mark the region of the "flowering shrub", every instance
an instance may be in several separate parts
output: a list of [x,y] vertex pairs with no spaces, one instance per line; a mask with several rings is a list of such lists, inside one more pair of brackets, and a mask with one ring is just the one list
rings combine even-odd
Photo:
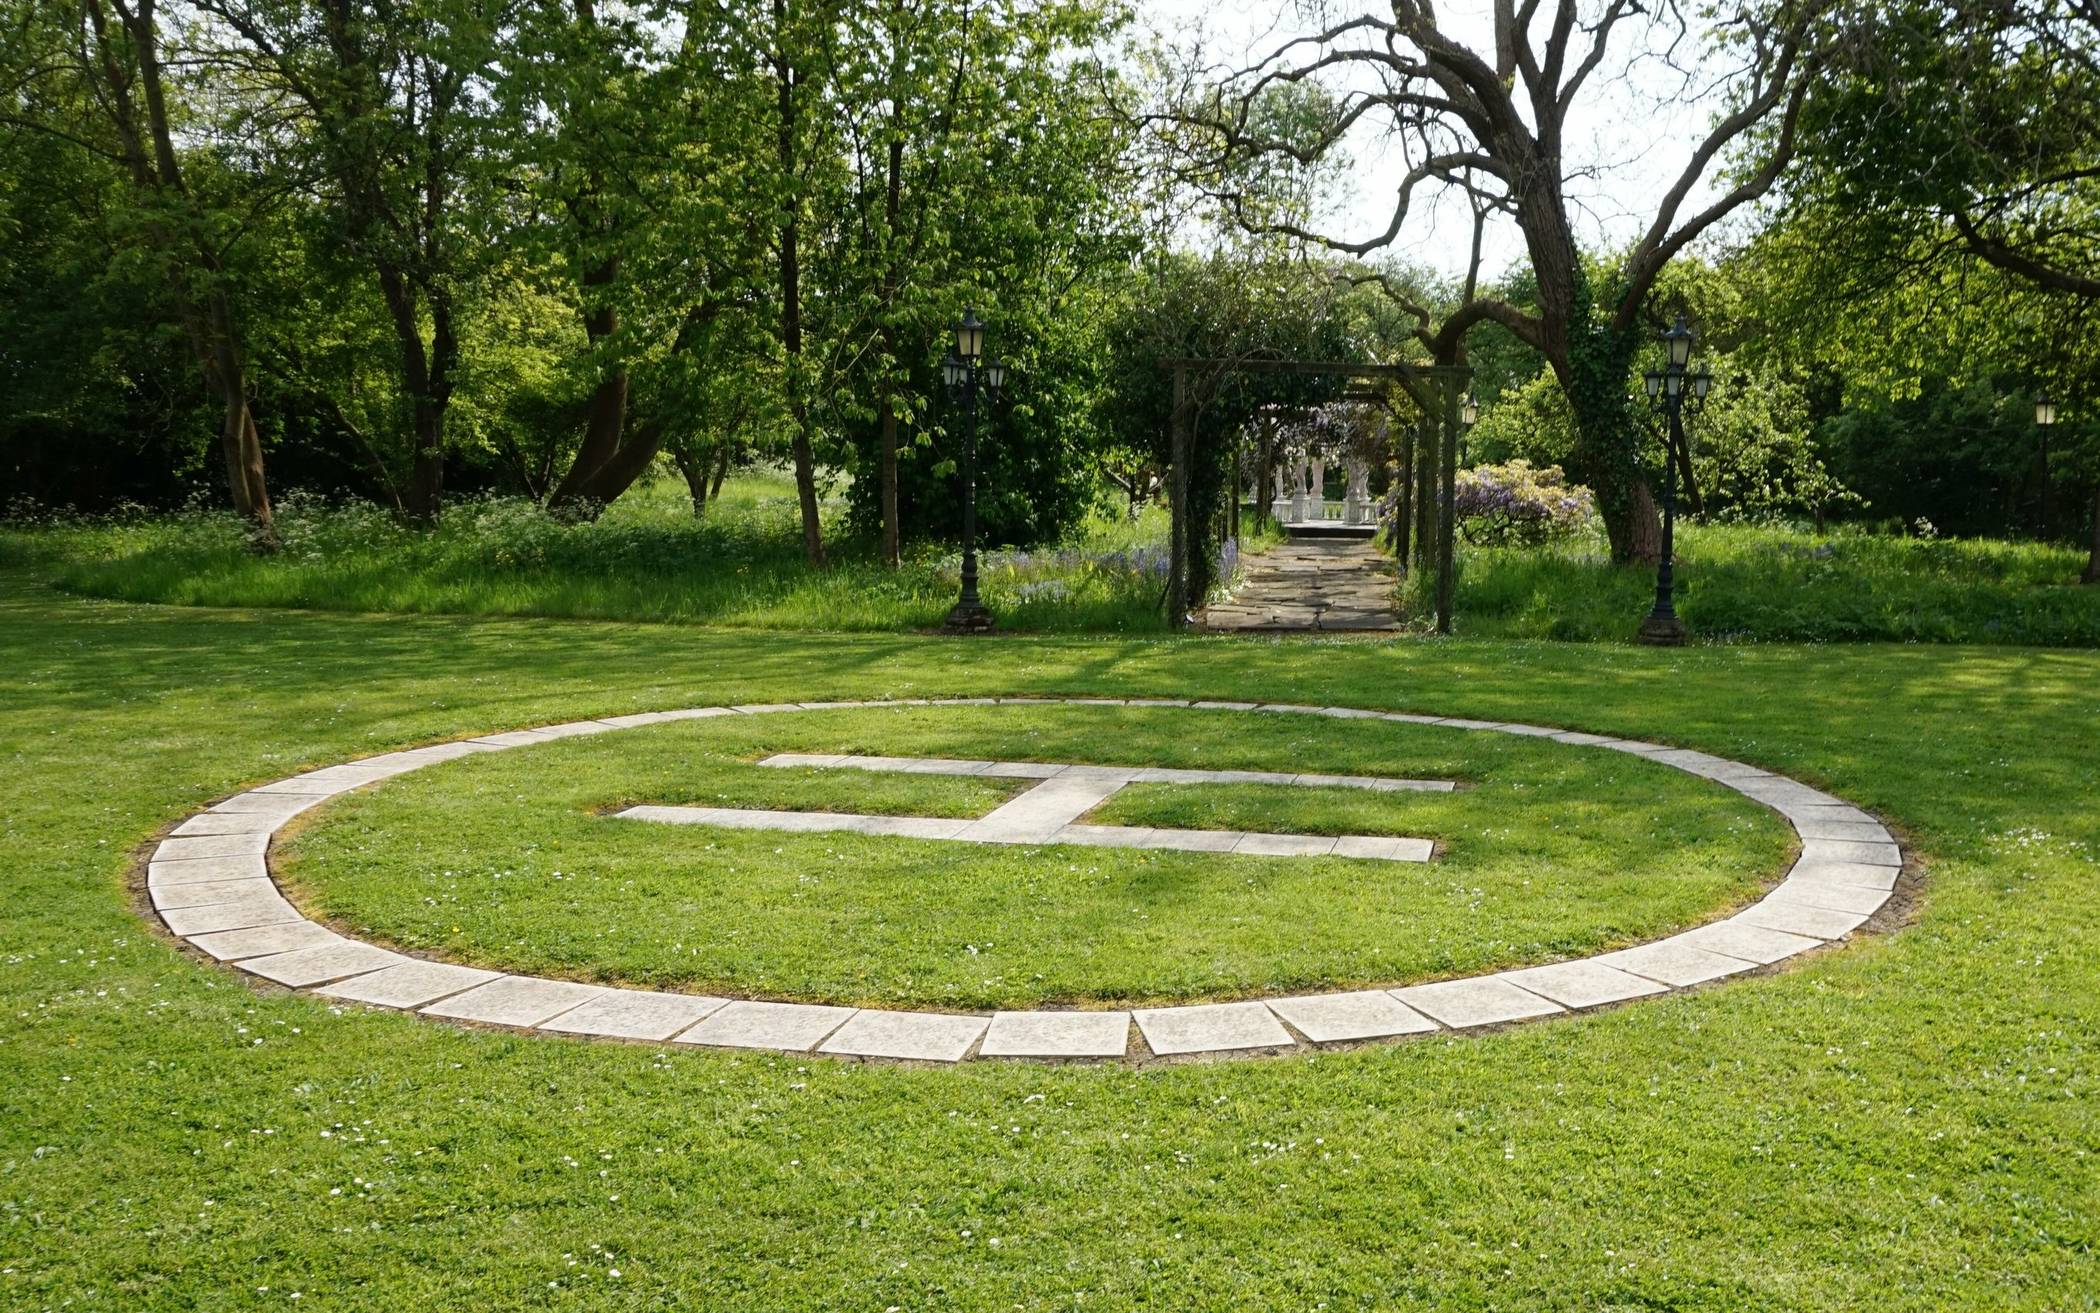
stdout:
[[1459,525],[1469,543],[1487,546],[1518,545],[1535,546],[1570,537],[1587,526],[1595,513],[1594,497],[1586,487],[1568,484],[1559,466],[1535,467],[1519,458],[1502,465],[1481,466],[1456,474],[1455,505]]

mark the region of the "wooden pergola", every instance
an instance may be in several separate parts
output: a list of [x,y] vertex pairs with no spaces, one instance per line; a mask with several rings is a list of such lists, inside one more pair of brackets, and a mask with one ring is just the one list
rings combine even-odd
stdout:
[[[1189,562],[1194,524],[1189,505],[1189,472],[1195,445],[1195,410],[1191,384],[1207,392],[1229,373],[1315,375],[1341,379],[1351,384],[1380,384],[1406,392],[1426,419],[1418,439],[1417,469],[1434,472],[1438,486],[1436,499],[1420,496],[1418,519],[1423,547],[1432,531],[1436,540],[1436,632],[1451,633],[1454,584],[1455,517],[1453,513],[1461,399],[1473,373],[1468,366],[1394,363],[1198,358],[1167,358],[1161,364],[1172,373],[1172,410],[1170,422],[1170,499],[1172,514],[1168,600],[1170,625],[1183,627],[1189,612]],[[1349,387],[1345,398],[1362,391]]]

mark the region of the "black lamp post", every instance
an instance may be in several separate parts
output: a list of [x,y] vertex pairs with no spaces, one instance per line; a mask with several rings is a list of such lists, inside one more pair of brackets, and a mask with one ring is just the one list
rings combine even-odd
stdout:
[[1478,405],[1477,396],[1470,388],[1461,402],[1461,426],[1459,456],[1459,462],[1464,465],[1470,465],[1467,439],[1478,418]]
[[952,633],[980,633],[993,628],[993,615],[979,598],[976,544],[976,480],[975,437],[979,386],[996,395],[1004,385],[1006,369],[1000,361],[983,357],[985,327],[969,309],[954,327],[954,349],[942,362],[943,377],[951,392],[964,406],[964,547],[960,598],[948,615],[944,626]]
[[1676,454],[1685,443],[1683,421],[1687,403],[1695,413],[1702,408],[1711,387],[1711,375],[1703,369],[1693,374],[1688,371],[1695,336],[1683,312],[1679,312],[1672,327],[1660,335],[1668,351],[1665,369],[1647,371],[1643,377],[1650,404],[1667,416],[1669,428],[1665,462],[1662,548],[1654,607],[1639,628],[1638,638],[1643,644],[1671,646],[1684,644],[1686,631],[1674,608],[1674,523],[1676,484]]
[[2041,474],[2040,540],[2046,541],[2049,535],[2049,524],[2051,516],[2051,496],[2049,454],[2049,434],[2057,419],[2057,405],[2047,394],[2037,394],[2034,405],[2035,423],[2039,431],[2039,455]]

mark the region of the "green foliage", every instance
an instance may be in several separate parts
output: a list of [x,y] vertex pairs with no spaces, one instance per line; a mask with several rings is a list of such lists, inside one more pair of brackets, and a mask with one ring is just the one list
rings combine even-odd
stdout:
[[[642,619],[769,628],[896,631],[937,627],[958,593],[957,561],[936,548],[918,551],[899,571],[886,569],[863,553],[845,553],[830,571],[812,571],[802,560],[792,488],[763,483],[755,497],[733,485],[698,519],[669,486],[595,520],[559,518],[519,499],[462,500],[434,530],[411,530],[377,507],[286,498],[280,510],[285,550],[266,562],[245,551],[239,523],[223,513],[201,511],[113,521],[64,520],[7,536],[17,551],[57,561],[66,587],[126,599],[416,613],[499,614]],[[1134,541],[1164,534],[1155,516],[1138,525],[1110,524],[1082,537],[1068,555],[985,562],[983,593],[1005,629],[1020,630],[1150,631],[1159,628],[1160,577],[1149,558],[1131,551]]]
[[[2067,549],[1988,541],[1932,540],[1853,532],[1821,537],[1786,528],[1679,524],[1675,603],[1696,643],[1869,642],[2025,644],[2083,647],[2100,646],[2100,590],[2075,584],[2083,557]],[[1654,570],[1614,566],[1595,540],[1552,549],[1472,549],[1461,555],[1456,606],[1460,632],[1478,635],[1628,643],[1655,598]]]

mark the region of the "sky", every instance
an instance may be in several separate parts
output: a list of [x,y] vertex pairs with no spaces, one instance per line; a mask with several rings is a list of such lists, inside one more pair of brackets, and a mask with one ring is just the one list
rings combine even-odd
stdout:
[[[1565,165],[1572,176],[1567,188],[1580,242],[1600,248],[1632,242],[1652,219],[1657,200],[1682,170],[1710,118],[1713,105],[1660,57],[1662,37],[1635,17],[1615,34],[1614,53],[1593,75],[1569,124]],[[1269,54],[1286,41],[1324,27],[1300,0],[1136,0],[1139,21],[1182,47],[1200,40],[1214,65],[1245,65]],[[1332,236],[1361,240],[1379,234],[1387,226],[1404,164],[1365,129],[1348,140],[1353,167],[1320,228]],[[1419,187],[1416,206],[1393,249],[1411,261],[1455,278],[1465,271],[1471,234],[1470,211],[1454,197],[1423,211]],[[1444,0],[1436,6],[1443,27],[1479,51],[1490,51],[1489,0]],[[1489,229],[1482,260],[1489,276],[1524,262],[1524,247],[1514,227],[1502,221]],[[1381,0],[1324,0],[1327,22],[1361,13],[1391,14]],[[1718,193],[1710,182],[1693,191],[1679,211],[1688,214]],[[1692,76],[1712,79],[1714,70],[1693,65]],[[1595,0],[1581,0],[1585,17],[1598,7]]]

